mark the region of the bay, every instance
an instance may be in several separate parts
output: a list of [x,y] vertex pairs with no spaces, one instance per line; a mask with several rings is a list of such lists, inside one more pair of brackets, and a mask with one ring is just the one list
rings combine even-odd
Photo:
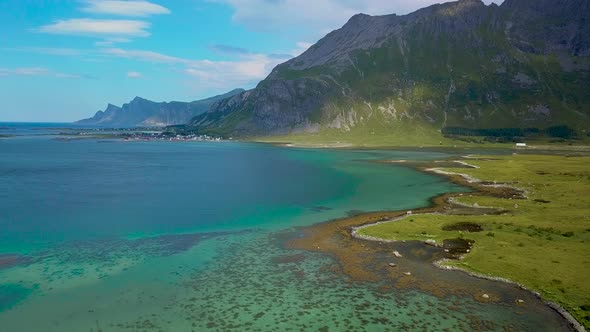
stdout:
[[[374,330],[413,328],[468,330],[484,321],[495,329],[508,328],[546,330],[566,328],[558,315],[539,305],[517,312],[505,303],[485,304],[468,297],[441,298],[413,289],[382,294],[378,284],[355,283],[333,270],[334,260],[321,254],[284,249],[282,242],[285,232],[297,237],[297,228],[365,211],[409,209],[427,205],[429,198],[445,192],[466,191],[442,178],[404,167],[373,162],[384,159],[429,160],[447,157],[445,153],[420,151],[291,149],[259,144],[228,142],[131,142],[89,139],[63,141],[28,134],[21,127],[21,135],[0,140],[0,303],[0,325],[8,331],[120,331],[285,330],[289,329]],[[446,303],[459,301],[462,305],[451,310]]]

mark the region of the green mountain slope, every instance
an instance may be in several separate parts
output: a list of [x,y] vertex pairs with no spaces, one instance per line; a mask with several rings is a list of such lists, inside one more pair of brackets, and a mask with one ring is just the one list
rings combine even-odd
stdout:
[[355,15],[340,29],[330,33],[300,56],[276,67],[271,74],[254,89],[214,104],[209,111],[194,118],[189,125],[198,131],[221,135],[254,136],[311,133],[357,137],[409,135],[440,136],[441,129],[448,127],[477,128],[545,128],[559,123],[581,130],[590,129],[590,0],[507,0],[501,6],[493,5],[488,6],[477,0],[463,0],[425,8],[405,16],[390,15],[382,16]]

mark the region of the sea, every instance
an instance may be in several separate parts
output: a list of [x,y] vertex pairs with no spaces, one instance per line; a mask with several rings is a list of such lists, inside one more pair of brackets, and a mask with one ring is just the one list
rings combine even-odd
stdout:
[[[286,248],[284,238],[301,236],[301,228],[362,212],[413,209],[428,205],[431,197],[447,192],[464,192],[468,190],[439,177],[398,164],[375,163],[387,159],[422,161],[448,158],[451,153],[430,151],[300,149],[245,142],[146,142],[99,138],[60,140],[60,132],[71,124],[25,123],[0,123],[0,331],[335,331],[395,331],[408,330],[453,331],[491,330],[504,331],[567,331],[567,325],[557,313],[540,303],[520,307],[508,301],[482,302],[469,295],[454,294],[443,297],[410,287],[385,292],[379,283],[354,281],[331,267],[338,264],[333,256]],[[467,278],[462,272],[438,270],[432,276],[434,283],[439,274],[445,278]],[[500,287],[497,282],[485,281],[488,287]]]

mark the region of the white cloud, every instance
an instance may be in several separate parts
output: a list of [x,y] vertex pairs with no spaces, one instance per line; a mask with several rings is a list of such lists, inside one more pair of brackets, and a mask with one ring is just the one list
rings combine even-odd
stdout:
[[117,37],[111,37],[100,41],[97,41],[93,44],[98,47],[113,47],[117,43],[126,43],[131,42],[131,39],[127,38]]
[[[291,28],[303,27],[317,32],[316,39],[333,30],[339,28],[352,16],[358,13],[364,13],[372,15],[382,15],[395,13],[400,14],[405,14],[436,3],[449,1],[441,0],[315,0],[312,6],[309,0],[208,0],[214,2],[227,4],[234,9],[233,21],[257,30],[280,31]],[[487,4],[493,0],[485,0]],[[497,0],[498,4],[503,0]]]
[[76,74],[58,73],[54,73],[53,76],[57,78],[71,79],[75,79],[84,78],[84,77],[89,78],[89,76],[78,75]]
[[39,47],[22,47],[20,48],[3,48],[2,50],[10,51],[23,52],[36,53],[49,55],[66,56],[77,56],[83,53],[79,50],[68,48],[61,48]]
[[249,50],[244,48],[223,44],[216,44],[210,46],[210,49],[219,54],[230,55],[245,55],[253,53]]
[[184,59],[163,54],[151,51],[139,50],[127,50],[119,48],[108,48],[101,51],[101,52],[106,55],[123,58],[128,58],[140,60],[149,62],[164,63],[176,64],[177,63],[187,63],[191,60]]
[[125,16],[142,17],[159,14],[169,14],[170,10],[162,6],[146,1],[122,1],[100,0],[86,0],[86,6],[81,9],[82,11],[95,14],[105,14]]
[[142,76],[143,75],[139,72],[132,71],[128,72],[127,73],[127,77],[130,78],[141,78]]
[[204,88],[208,88],[225,89],[239,87],[251,87],[266,77],[275,66],[287,60],[287,58],[280,58],[262,54],[250,54],[242,57],[235,61],[212,61],[208,60],[192,61],[184,71],[196,80],[191,83],[196,86]]
[[[190,84],[201,89],[229,89],[237,87],[252,87],[267,76],[275,66],[289,59],[293,55],[260,54],[245,50],[239,53],[235,61],[216,61],[205,59],[189,59],[177,57],[156,52],[144,50],[128,50],[120,48],[108,48],[100,51],[106,56],[123,58],[155,63],[161,63],[175,66],[174,70],[184,73],[190,77]],[[300,52],[302,48],[297,48],[296,51]]]
[[307,42],[297,42],[296,44],[298,48],[304,49],[305,50],[312,46],[314,44]]
[[112,47],[114,44],[114,42],[109,40],[101,40],[103,41],[98,41],[94,43],[95,46],[100,47]]
[[45,68],[37,67],[23,67],[19,68],[11,69],[6,70],[7,73],[16,75],[29,76],[38,76],[45,75],[49,74],[49,70]]
[[0,68],[0,77],[7,76],[45,76],[59,78],[81,78],[84,76],[79,75],[63,73],[58,72],[54,72],[46,68],[40,67],[20,67],[16,68]]
[[138,20],[105,20],[97,19],[82,18],[78,19],[74,19],[60,20],[54,23],[40,27],[39,31],[43,33],[71,35],[79,35],[98,36],[118,38],[135,37],[145,37],[151,34],[146,30],[150,27],[150,23]]
[[296,43],[296,48],[292,50],[291,50],[290,54],[294,57],[299,56],[313,45],[313,43],[305,42],[301,42],[301,41]]

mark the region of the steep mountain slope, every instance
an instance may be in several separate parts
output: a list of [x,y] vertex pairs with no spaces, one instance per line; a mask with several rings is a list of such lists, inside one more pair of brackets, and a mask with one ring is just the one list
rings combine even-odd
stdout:
[[134,98],[131,102],[119,107],[109,104],[104,111],[99,111],[91,118],[81,120],[76,122],[78,124],[123,127],[146,126],[163,126],[187,123],[192,117],[207,111],[212,104],[220,100],[231,97],[243,92],[243,89],[236,89],[227,93],[198,101],[188,102],[155,102],[138,97]]
[[590,0],[506,0],[501,6],[493,5],[487,6],[479,0],[462,0],[425,8],[404,16],[390,15],[382,16],[354,15],[342,28],[330,33],[298,57],[278,66],[255,88],[214,104],[209,111],[194,118],[190,124],[198,131],[224,135],[261,135],[328,132],[352,135],[388,135],[393,133],[436,132],[446,127],[491,128],[516,127],[546,127],[556,124],[570,125],[578,129],[590,129]]

